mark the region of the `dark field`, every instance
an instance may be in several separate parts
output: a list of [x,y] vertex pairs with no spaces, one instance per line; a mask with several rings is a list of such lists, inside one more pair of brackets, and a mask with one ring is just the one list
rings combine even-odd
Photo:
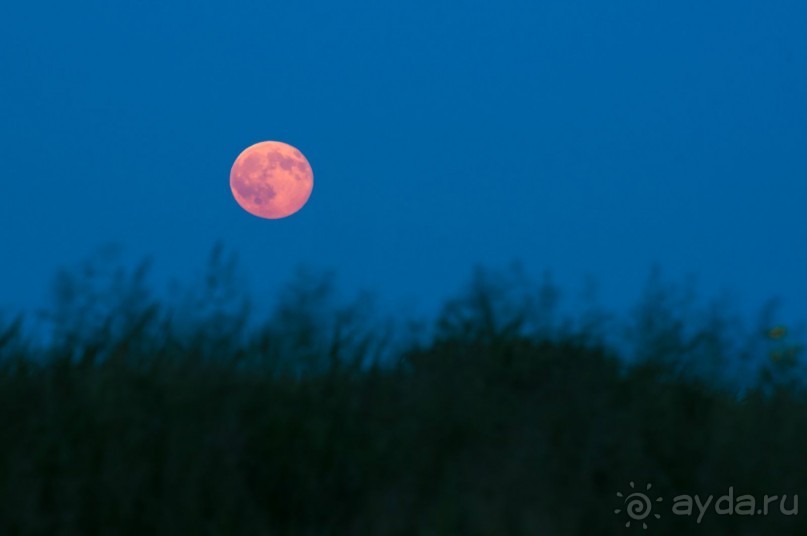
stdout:
[[[680,289],[651,276],[645,298],[624,322],[592,310],[567,320],[558,313],[558,291],[549,283],[534,286],[515,273],[478,272],[433,323],[385,321],[367,297],[341,301],[328,276],[302,276],[273,298],[278,305],[265,322],[249,324],[249,301],[239,292],[234,261],[218,248],[203,279],[174,299],[156,298],[147,290],[145,268],[129,272],[93,262],[56,278],[53,307],[45,317],[54,334],[47,339],[26,335],[25,324],[10,318],[0,326],[0,529],[2,535],[488,535],[708,534],[713,535],[807,534],[805,513],[781,513],[778,498],[767,515],[717,514],[713,504],[701,518],[672,513],[674,497],[684,494],[742,496],[787,495],[785,510],[792,511],[794,497],[807,489],[807,415],[800,346],[784,328],[775,329],[773,309],[764,309],[755,325],[745,326],[718,302],[691,306]],[[650,496],[664,498],[644,521],[634,520],[628,529],[623,500],[632,481]]]

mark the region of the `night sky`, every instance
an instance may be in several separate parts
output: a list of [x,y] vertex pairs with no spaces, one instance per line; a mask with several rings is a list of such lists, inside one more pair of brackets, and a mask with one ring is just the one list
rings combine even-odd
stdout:
[[[299,265],[335,271],[344,288],[367,288],[392,303],[432,307],[462,288],[475,264],[495,269],[519,260],[537,279],[547,269],[570,295],[590,276],[600,283],[602,304],[617,310],[636,301],[654,262],[672,281],[695,275],[706,297],[729,289],[743,308],[755,309],[769,297],[781,296],[788,318],[807,320],[807,5],[801,1],[582,1],[454,2],[411,0],[404,2],[117,2],[94,0],[79,2],[5,2],[0,9],[0,309],[35,308],[46,301],[55,270],[76,265],[105,244],[120,244],[131,262],[152,255],[154,278],[194,279],[217,241],[237,253],[255,299],[268,301]],[[270,221],[250,216],[235,203],[229,188],[229,168],[243,148],[263,140],[280,140],[300,148],[313,167],[315,186],[307,206],[289,219]]]

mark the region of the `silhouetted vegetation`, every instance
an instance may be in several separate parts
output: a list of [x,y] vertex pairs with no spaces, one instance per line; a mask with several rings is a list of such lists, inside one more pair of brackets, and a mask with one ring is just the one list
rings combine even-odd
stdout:
[[56,276],[53,305],[42,317],[48,330],[29,331],[26,318],[5,317],[0,331],[0,534],[97,535],[523,535],[618,534],[644,530],[636,522],[628,529],[619,492],[630,493],[629,482],[664,499],[661,519],[647,518],[651,534],[807,534],[805,517],[772,511],[768,516],[717,515],[713,508],[701,518],[671,514],[672,499],[679,494],[754,496],[793,496],[806,490],[807,405],[802,367],[803,349],[768,307],[750,328],[722,301],[699,305],[689,287],[666,284],[657,271],[650,276],[644,298],[625,322],[594,308],[573,318],[560,315],[560,293],[548,277],[535,286],[521,270],[475,271],[467,287],[445,305],[435,321],[414,329],[402,319],[385,319],[368,295],[343,300],[329,275],[303,271],[275,297],[275,311],[265,320],[254,319],[232,255],[217,247],[201,280],[159,298],[147,287],[148,263],[127,271],[103,256]]

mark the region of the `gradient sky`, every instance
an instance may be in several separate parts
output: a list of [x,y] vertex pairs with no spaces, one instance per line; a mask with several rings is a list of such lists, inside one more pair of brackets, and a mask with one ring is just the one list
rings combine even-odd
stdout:
[[[790,316],[807,320],[807,4],[803,0],[755,1],[598,2],[570,0],[497,2],[414,0],[403,2],[186,2],[89,0],[81,2],[5,2],[0,12],[0,308],[34,307],[44,301],[55,269],[77,264],[106,243],[120,243],[132,260],[153,255],[155,275],[190,280],[200,272],[213,244],[219,240],[240,255],[242,268],[257,296],[268,296],[301,264],[335,271],[346,288],[365,287],[386,298],[431,306],[461,288],[475,263],[496,269],[518,260],[534,275],[548,269],[570,294],[590,275],[599,281],[603,304],[617,309],[635,301],[654,262],[674,281],[694,273],[705,296],[728,288],[748,308],[780,295]],[[229,190],[229,169],[241,149],[262,140],[280,140],[300,148],[314,168],[315,188],[307,206],[287,220],[266,222],[240,210]]]

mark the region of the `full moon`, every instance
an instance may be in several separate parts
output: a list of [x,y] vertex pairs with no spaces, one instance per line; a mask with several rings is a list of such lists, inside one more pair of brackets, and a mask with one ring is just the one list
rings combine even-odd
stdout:
[[243,209],[256,216],[268,219],[279,219],[292,215],[303,207],[310,197],[313,186],[313,173],[310,164],[298,149],[285,143],[274,141],[265,141],[253,145],[245,149],[235,160],[230,173],[230,185],[234,198]]

